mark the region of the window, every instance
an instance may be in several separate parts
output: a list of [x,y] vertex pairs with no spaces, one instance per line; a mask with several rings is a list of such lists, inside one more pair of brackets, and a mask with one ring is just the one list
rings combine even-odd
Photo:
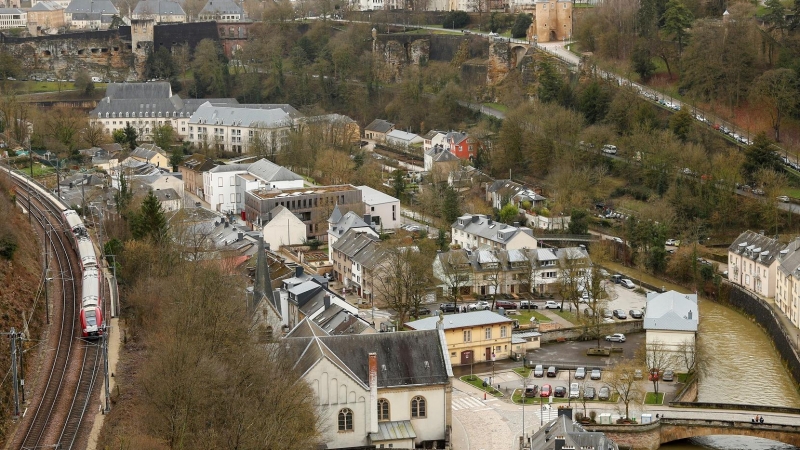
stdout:
[[386,421],[390,420],[390,414],[389,403],[387,399],[382,398],[377,401],[378,415],[378,421]]
[[218,177],[218,187],[223,187],[223,180],[221,176],[219,179]]
[[463,333],[464,342],[471,342],[471,330],[465,330]]
[[353,411],[347,408],[341,409],[338,414],[338,431],[353,431]]
[[490,340],[488,339],[492,339],[492,328],[490,327],[486,328],[485,329],[485,339]]
[[419,396],[415,396],[411,402],[411,418],[426,418],[426,401],[423,397]]
[[506,338],[507,336],[507,327],[505,326],[501,326],[500,330],[501,334],[501,338]]
[[235,203],[236,200],[235,195],[233,192],[231,195],[230,193],[231,202],[234,203]]

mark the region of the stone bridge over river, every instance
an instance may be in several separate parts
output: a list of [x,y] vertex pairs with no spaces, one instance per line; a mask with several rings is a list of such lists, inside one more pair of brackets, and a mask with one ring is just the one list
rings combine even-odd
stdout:
[[[777,408],[773,411],[752,411],[711,409],[687,411],[671,408],[665,411],[666,417],[662,417],[649,424],[631,425],[594,425],[584,426],[588,431],[602,431],[621,446],[639,450],[656,450],[663,444],[677,440],[702,436],[719,435],[735,435],[757,437],[785,443],[800,448],[800,410],[788,408]],[[752,423],[755,415],[763,416],[765,423]]]

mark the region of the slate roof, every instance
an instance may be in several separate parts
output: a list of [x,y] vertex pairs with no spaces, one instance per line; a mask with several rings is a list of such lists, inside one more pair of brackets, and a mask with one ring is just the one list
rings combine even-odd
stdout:
[[428,155],[432,157],[433,162],[441,162],[456,161],[460,161],[459,158],[452,153],[448,150],[443,149],[435,147],[433,147],[428,151]]
[[[484,310],[444,316],[444,323],[443,321],[444,330],[459,328],[470,327],[503,323],[511,323],[512,320],[491,311]],[[439,317],[437,316],[432,316],[422,319],[405,323],[405,326],[415,330],[435,330]]]
[[234,126],[245,128],[254,128],[259,127],[270,128],[290,127],[293,123],[292,117],[282,109],[278,108],[267,109],[233,106],[216,106],[207,102],[199,106],[189,120],[189,124],[200,124]]
[[290,359],[297,361],[295,367],[302,375],[323,358],[328,358],[365,387],[369,387],[369,353],[376,352],[378,369],[378,387],[382,388],[398,386],[447,384],[452,376],[452,369],[444,354],[447,350],[437,330],[330,336],[300,337],[286,337],[280,342]]
[[444,134],[444,132],[435,130],[432,130],[430,131],[421,137],[426,140],[431,140],[439,134]]
[[359,215],[352,211],[348,211],[339,221],[331,224],[328,232],[338,238],[344,235],[345,233],[353,228],[371,228]]
[[340,221],[342,217],[342,214],[338,206],[338,204],[336,204],[329,219],[328,220],[329,223],[336,223]]
[[796,276],[800,277],[800,258],[800,238],[797,238],[790,243],[780,252],[779,256],[780,262],[778,268],[780,271],[786,275],[794,274]]
[[39,2],[28,11],[35,11],[33,12],[42,11],[54,11],[64,9],[61,5],[53,1],[45,0]]
[[111,83],[107,85],[106,94],[106,98],[117,99],[151,99],[168,98],[172,96],[171,86],[169,82],[147,82],[145,83]]
[[618,450],[619,446],[602,432],[590,432],[583,429],[581,425],[570,418],[562,415],[547,423],[545,427],[541,427],[531,438],[531,450],[581,449],[612,450]]
[[390,203],[399,202],[399,200],[391,196],[380,191],[365,185],[366,186],[357,186],[357,190],[358,189],[362,191],[362,200],[364,204],[371,205],[376,205]]
[[295,326],[284,338],[298,338],[305,337],[324,336],[329,335],[313,321],[303,320]]
[[136,6],[132,14],[135,15],[146,15],[150,14],[157,15],[187,15],[179,3],[169,0],[141,0]]
[[340,251],[349,257],[352,258],[368,246],[380,240],[379,238],[371,233],[365,232],[361,230],[357,230],[351,229],[342,235],[332,246],[333,249]]
[[507,242],[516,236],[521,232],[533,237],[533,233],[531,229],[526,227],[516,227],[494,221],[485,215],[479,214],[467,214],[460,217],[452,224],[452,228],[464,231],[467,233],[481,237],[494,242],[502,243]]
[[170,84],[166,82],[148,82],[144,83],[110,83],[107,88],[106,95],[90,113],[90,117],[124,117],[126,113],[133,117],[190,117],[202,105],[208,103],[214,106],[228,106],[237,105],[238,101],[233,98],[182,99],[177,95],[172,94]]
[[684,294],[674,291],[668,291],[660,294],[656,293],[649,293],[648,295],[644,319],[644,329],[649,330],[698,331],[699,313],[696,294]]
[[452,131],[447,133],[446,138],[446,139],[448,143],[457,144],[461,143],[463,141],[468,138],[468,134],[454,131]]
[[410,420],[402,420],[398,421],[383,421],[378,424],[379,429],[377,433],[370,435],[370,440],[373,442],[404,439],[416,439],[417,435]]
[[198,15],[228,14],[238,14],[243,15],[244,13],[243,8],[231,0],[210,0],[203,8]]
[[267,182],[304,180],[303,178],[290,170],[283,167],[263,158],[247,166],[247,171],[253,175]]
[[780,251],[786,246],[776,240],[758,233],[748,230],[739,235],[735,241],[730,246],[727,251],[741,255],[745,258],[763,265],[770,266],[778,257]]
[[185,167],[190,170],[197,172],[204,172],[209,170],[216,166],[216,163],[211,159],[207,158],[203,155],[198,153],[190,156],[182,161],[181,166]]
[[238,172],[246,172],[249,164],[221,164],[209,170],[209,172],[215,173]]
[[373,269],[384,259],[383,256],[386,251],[384,248],[378,245],[368,245],[351,258],[365,269]]
[[384,120],[380,119],[375,119],[363,130],[367,131],[371,131],[379,133],[388,133],[394,126],[394,124]]
[[15,8],[0,8],[0,14],[18,14],[22,15],[27,13],[21,9]]
[[155,145],[149,144],[145,144],[138,147],[129,155],[132,157],[142,159],[149,162],[153,158],[160,154],[156,149],[161,149]]
[[111,15],[120,13],[110,0],[72,0],[64,12],[73,14],[78,13],[101,13]]
[[370,325],[364,319],[352,314],[341,306],[336,304],[332,304],[312,320],[328,335],[357,334],[370,331]]
[[387,139],[389,138],[406,142],[410,142],[416,139],[422,139],[416,134],[407,132],[399,130],[394,130],[387,134]]

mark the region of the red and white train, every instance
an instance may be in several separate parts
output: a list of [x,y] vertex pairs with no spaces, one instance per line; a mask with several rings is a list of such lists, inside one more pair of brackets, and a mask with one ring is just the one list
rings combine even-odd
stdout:
[[[102,291],[101,286],[102,274],[99,268],[96,252],[87,230],[80,216],[76,211],[69,209],[55,196],[39,185],[33,184],[32,186],[42,198],[61,209],[63,222],[65,226],[64,231],[80,259],[82,284],[80,295],[81,307],[79,315],[82,336],[91,338],[100,336],[104,333]],[[3,168],[13,177],[24,180],[21,175]]]

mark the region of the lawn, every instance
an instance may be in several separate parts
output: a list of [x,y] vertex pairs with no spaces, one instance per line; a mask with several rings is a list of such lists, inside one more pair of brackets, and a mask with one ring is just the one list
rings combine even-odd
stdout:
[[572,323],[577,323],[578,319],[575,313],[570,311],[569,309],[569,305],[565,302],[564,308],[565,306],[566,310],[555,310],[555,314],[556,314],[568,321]]
[[676,374],[677,378],[677,382],[681,383],[685,383],[689,376],[689,374],[685,373],[678,373]]
[[527,367],[517,367],[519,368],[515,368],[512,370],[524,378],[528,378],[532,370],[531,368]]
[[461,380],[474,386],[496,397],[502,397],[503,395],[501,392],[495,389],[491,386],[483,387],[483,381],[481,378],[474,375],[465,375],[460,378]]
[[495,103],[483,103],[483,105],[500,111],[502,112],[506,112],[508,111],[508,107],[506,105]]
[[517,309],[518,314],[508,317],[519,320],[520,325],[529,324],[531,317],[535,317],[538,322],[543,323],[547,323],[552,321],[551,319],[539,312],[535,310],[525,310]]
[[75,89],[74,83],[68,82],[45,82],[24,82],[18,83],[14,86],[18,92],[34,93],[55,92]]
[[659,393],[657,394],[653,392],[648,392],[646,395],[645,399],[644,404],[651,405],[659,405],[663,403],[663,399],[664,395],[663,393]]

